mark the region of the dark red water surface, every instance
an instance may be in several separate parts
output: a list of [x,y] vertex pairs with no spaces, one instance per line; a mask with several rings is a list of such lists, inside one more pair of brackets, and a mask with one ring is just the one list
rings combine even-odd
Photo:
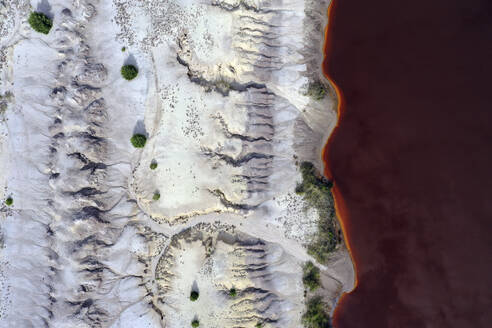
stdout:
[[326,48],[325,72],[341,92],[340,121],[325,150],[326,174],[334,179],[336,204],[356,267],[358,283],[355,291],[342,297],[333,317],[336,328],[461,327],[492,327],[492,238],[492,0],[478,0],[336,0],[331,9]]

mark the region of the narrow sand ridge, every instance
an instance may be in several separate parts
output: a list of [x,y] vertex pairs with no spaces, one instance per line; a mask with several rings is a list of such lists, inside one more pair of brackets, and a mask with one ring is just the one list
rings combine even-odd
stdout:
[[[314,193],[329,192],[318,175],[306,176],[300,163],[311,162],[321,170],[321,149],[336,120],[335,100],[321,73],[322,46],[328,1],[301,0],[159,1],[13,1],[0,5],[0,78],[0,197],[0,236],[0,327],[189,327],[194,319],[204,327],[301,327],[307,301],[321,295],[329,314],[342,293],[353,288],[353,268],[342,239],[322,263],[310,246],[321,234],[318,224],[327,211]],[[53,19],[53,27],[47,36],[32,30],[26,20],[32,10],[41,11]],[[303,285],[303,267],[308,260],[321,269],[321,288],[310,292]],[[138,67],[138,77],[128,82],[121,77],[120,68],[127,63]],[[147,136],[145,148],[133,148],[129,138],[137,133]],[[189,299],[192,290],[199,291],[200,297],[194,302]],[[298,192],[300,182],[309,188],[309,192]],[[13,198],[13,205],[3,204],[8,197]]]

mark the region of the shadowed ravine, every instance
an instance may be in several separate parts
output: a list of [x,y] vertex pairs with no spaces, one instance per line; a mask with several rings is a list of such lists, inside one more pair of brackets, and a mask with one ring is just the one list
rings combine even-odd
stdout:
[[326,174],[334,180],[334,193],[338,211],[357,271],[357,286],[354,291],[342,297],[334,314],[334,326],[338,328],[361,327],[486,327],[491,321],[490,231],[492,207],[489,198],[492,181],[490,171],[492,160],[490,149],[492,139],[489,80],[492,72],[490,38],[492,34],[491,3],[487,1],[421,1],[413,2],[338,0],[332,5],[327,33],[324,71],[340,90],[339,122],[324,151]]

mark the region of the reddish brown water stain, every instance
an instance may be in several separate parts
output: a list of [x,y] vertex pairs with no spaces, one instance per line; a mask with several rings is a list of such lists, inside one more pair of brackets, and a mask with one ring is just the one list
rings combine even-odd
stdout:
[[492,2],[487,0],[429,0],[399,1],[335,0],[330,16],[324,71],[343,93],[339,123],[324,152],[327,173],[335,182],[334,192],[338,211],[357,271],[357,289],[342,298],[335,312],[334,323],[336,328],[407,327],[489,327],[492,322],[492,282],[491,234],[492,228],[492,28]]

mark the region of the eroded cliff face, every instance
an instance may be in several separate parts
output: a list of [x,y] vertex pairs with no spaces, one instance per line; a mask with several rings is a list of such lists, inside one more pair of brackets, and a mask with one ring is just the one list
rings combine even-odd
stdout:
[[[300,163],[308,160],[321,169],[321,149],[336,120],[334,96],[327,87],[313,97],[312,87],[324,83],[321,71],[322,46],[328,1],[240,1],[122,1],[10,1],[0,2],[1,28],[0,71],[0,170],[1,222],[0,327],[188,327],[194,319],[204,327],[301,327],[306,300],[315,295],[322,295],[329,313],[340,295],[353,286],[353,268],[342,240],[325,263],[319,263],[307,253],[307,246],[317,235],[321,212],[294,189],[301,182]],[[302,281],[304,263],[311,260],[321,269],[322,288],[308,292]],[[43,12],[53,19],[53,29],[46,35],[34,32],[26,22],[31,10]],[[138,67],[138,76],[129,82],[120,77],[120,67],[126,63]],[[133,149],[129,139],[135,132],[148,137],[143,149]],[[200,292],[197,301],[190,301],[190,291]],[[8,197],[14,201],[12,205],[2,204]]]
[[[156,266],[157,300],[169,326],[178,327],[186,327],[196,316],[205,327],[238,326],[254,327],[259,323],[271,323],[276,326],[301,326],[301,317],[303,310],[303,289],[299,264],[277,244],[269,243],[236,230],[230,226],[200,224],[174,236]],[[190,294],[194,291],[199,294],[198,299],[190,302]]]

